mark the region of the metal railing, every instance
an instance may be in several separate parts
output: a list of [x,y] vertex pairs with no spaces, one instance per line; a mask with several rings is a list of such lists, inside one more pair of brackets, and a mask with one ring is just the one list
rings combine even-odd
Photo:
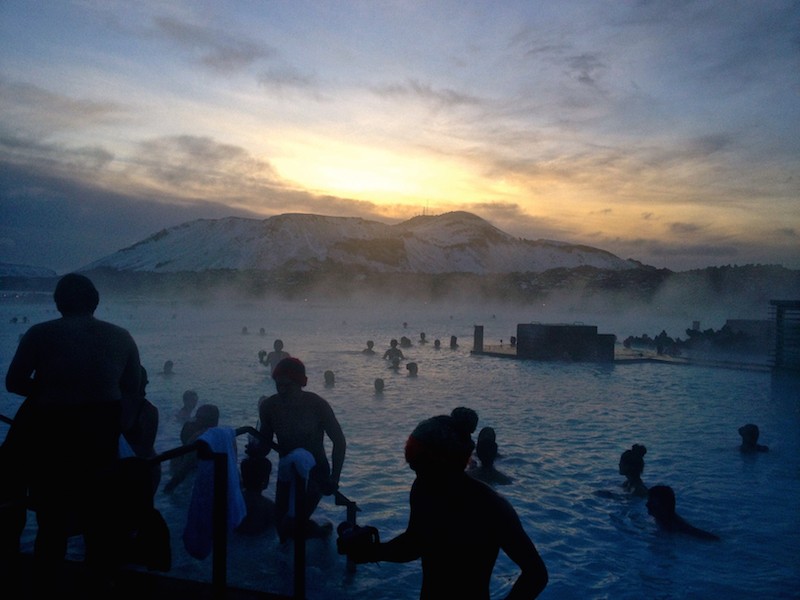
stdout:
[[[215,452],[201,439],[188,444],[176,447],[144,460],[153,466],[193,452],[197,452],[198,460],[213,460],[212,549],[212,575],[211,579],[212,595],[214,599],[225,599],[227,590],[228,530],[227,522],[228,504],[227,484],[228,480],[228,454]],[[274,595],[275,599],[298,600],[305,600],[306,588],[306,523],[299,523],[293,528],[294,555],[293,596]],[[295,468],[295,515],[305,515],[305,481]],[[356,513],[360,510],[355,502],[349,499],[337,490],[334,494],[335,505],[346,507],[346,521],[353,526],[356,522]],[[249,434],[265,442],[264,438],[258,430],[248,425],[235,429],[235,435]],[[0,413],[0,420],[12,426],[14,420]],[[355,563],[347,559],[347,569],[351,572],[355,570]],[[275,445],[268,441],[274,449]]]

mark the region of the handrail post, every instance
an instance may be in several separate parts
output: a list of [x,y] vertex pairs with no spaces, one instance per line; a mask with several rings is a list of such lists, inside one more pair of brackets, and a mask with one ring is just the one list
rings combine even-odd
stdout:
[[306,590],[306,541],[308,525],[308,518],[306,514],[306,481],[295,468],[295,513],[294,542],[295,546],[294,557],[294,596],[295,600],[305,600]]
[[212,520],[213,532],[212,579],[212,594],[215,599],[225,599],[227,584],[227,516],[228,456],[223,453],[213,453],[211,458],[213,462],[213,471],[214,475]]

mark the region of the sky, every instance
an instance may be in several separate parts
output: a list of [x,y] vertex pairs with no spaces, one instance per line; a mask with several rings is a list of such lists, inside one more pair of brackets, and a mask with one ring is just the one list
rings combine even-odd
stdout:
[[732,264],[777,264],[800,269],[800,1],[683,0],[365,1],[1,0],[0,5],[0,262],[46,267],[61,272],[76,269],[163,230],[194,219],[242,216],[261,219],[292,212],[358,217],[392,223],[419,215],[467,209],[514,236],[588,245],[674,271]]

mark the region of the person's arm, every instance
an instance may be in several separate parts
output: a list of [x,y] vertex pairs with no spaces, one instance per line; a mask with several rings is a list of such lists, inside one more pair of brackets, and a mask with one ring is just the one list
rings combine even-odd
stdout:
[[246,448],[246,453],[251,456],[258,457],[264,457],[268,455],[273,446],[273,441],[274,431],[270,420],[265,410],[265,405],[268,398],[266,396],[262,396],[259,401],[258,408],[259,417],[258,430],[262,437],[258,439],[253,438]]
[[413,485],[410,495],[410,515],[407,530],[385,543],[372,544],[363,548],[357,553],[349,556],[355,563],[376,562],[383,561],[400,563],[413,561],[421,557],[422,550],[420,539],[417,533],[417,520],[415,516],[415,508],[417,495]]
[[16,352],[7,371],[6,378],[6,388],[8,392],[20,395],[25,397],[29,397],[33,395],[35,387],[33,376],[35,369],[33,343],[31,339],[30,333],[26,333],[20,341]]
[[508,557],[520,567],[521,572],[510,592],[505,600],[528,600],[538,597],[547,585],[549,578],[547,569],[533,542],[525,531],[516,512],[508,502],[503,500],[502,519],[504,523],[503,528],[503,537],[501,547]]
[[117,384],[119,389],[121,408],[121,429],[123,433],[130,432],[136,425],[136,421],[143,407],[144,397],[141,382],[141,369],[139,352],[135,342],[128,332],[124,332],[120,342],[125,348],[125,363]]
[[332,443],[332,459],[331,482],[334,488],[331,493],[338,488],[346,452],[346,439],[342,429],[338,420],[335,416],[331,407],[328,404],[325,430]]

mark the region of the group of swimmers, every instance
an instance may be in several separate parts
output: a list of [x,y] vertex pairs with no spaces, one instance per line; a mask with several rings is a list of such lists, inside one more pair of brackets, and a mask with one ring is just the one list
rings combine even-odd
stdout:
[[[720,540],[719,536],[691,525],[676,512],[676,500],[675,493],[672,487],[665,485],[657,485],[649,488],[643,483],[641,475],[644,469],[644,457],[647,451],[646,446],[639,444],[635,444],[630,448],[622,453],[619,463],[619,473],[626,478],[622,486],[630,495],[648,499],[646,505],[648,512],[655,520],[658,525],[663,531],[685,533],[702,539],[713,540]],[[757,425],[749,423],[739,427],[738,432],[742,439],[739,449],[743,453],[748,454],[768,451],[768,446],[758,444],[759,430]]]

